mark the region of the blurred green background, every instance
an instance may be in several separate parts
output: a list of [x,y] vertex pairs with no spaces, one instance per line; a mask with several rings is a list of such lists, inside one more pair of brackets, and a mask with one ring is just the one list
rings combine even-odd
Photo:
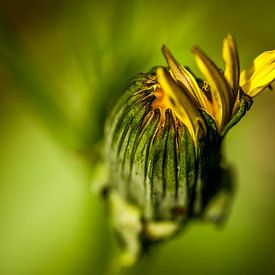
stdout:
[[[94,190],[97,182],[96,166],[100,158],[104,123],[106,116],[133,76],[140,71],[146,72],[153,66],[165,63],[160,51],[161,45],[166,44],[182,64],[187,65],[197,72],[190,48],[194,43],[200,45],[222,67],[221,53],[222,40],[229,32],[237,39],[242,68],[246,68],[260,52],[274,49],[275,42],[274,27],[274,14],[275,4],[273,0],[251,1],[108,1],[62,0],[58,1],[10,0],[0,0],[0,225],[0,275],[57,275],[106,274],[112,258],[118,254],[119,250],[108,224],[104,202]],[[244,120],[228,134],[224,149],[227,159],[235,168],[237,190],[231,214],[225,227],[219,230],[209,224],[195,224],[188,227],[184,233],[172,240],[157,247],[136,266],[120,274],[175,274],[275,274],[275,168],[275,122],[275,93],[267,90],[259,96]]]

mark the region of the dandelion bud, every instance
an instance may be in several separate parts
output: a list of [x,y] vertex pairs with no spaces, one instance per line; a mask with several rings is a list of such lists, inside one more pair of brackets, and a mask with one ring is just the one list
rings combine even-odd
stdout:
[[[109,203],[113,226],[125,247],[124,264],[132,264],[141,253],[146,245],[171,237],[179,231],[189,222],[195,219],[200,220],[207,220],[217,223],[223,221],[232,197],[233,192],[232,181],[229,170],[222,161],[221,146],[224,136],[229,129],[240,120],[252,104],[252,98],[239,85],[239,62],[235,43],[232,37],[228,36],[224,42],[223,56],[226,66],[224,74],[199,48],[192,48],[199,68],[204,76],[205,80],[198,79],[187,69],[178,64],[168,49],[164,45],[163,52],[169,67],[158,67],[145,74],[140,74],[134,79],[110,115],[105,128],[106,141],[105,148],[106,162],[109,172],[108,176],[107,199]],[[261,87],[267,87],[275,78],[268,76],[268,83],[261,83]],[[253,94],[261,89],[253,82]],[[247,88],[249,82],[242,84]]]

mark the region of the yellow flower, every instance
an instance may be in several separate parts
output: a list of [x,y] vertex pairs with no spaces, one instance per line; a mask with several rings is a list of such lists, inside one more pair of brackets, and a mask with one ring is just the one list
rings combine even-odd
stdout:
[[181,66],[175,59],[167,47],[163,46],[162,50],[168,64],[170,74],[162,67],[157,68],[157,78],[165,96],[162,106],[163,107],[172,109],[187,127],[195,143],[199,135],[204,132],[204,123],[198,109],[201,109],[210,115],[215,122],[218,132],[221,133],[240,107],[240,94],[244,92],[248,96],[253,98],[271,84],[275,79],[275,50],[265,52],[258,56],[247,70],[240,72],[239,60],[238,53],[235,41],[230,34],[224,39],[223,48],[223,58],[225,65],[224,73],[215,63],[197,47],[193,47],[192,51],[195,57],[196,62],[206,81],[200,83],[186,68]]

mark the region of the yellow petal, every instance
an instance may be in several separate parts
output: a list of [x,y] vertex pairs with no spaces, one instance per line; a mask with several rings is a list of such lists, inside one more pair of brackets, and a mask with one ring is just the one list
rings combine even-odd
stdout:
[[176,60],[168,48],[164,45],[163,44],[162,50],[163,54],[172,73],[175,79],[181,87],[183,87],[186,91],[190,97],[196,107],[202,108],[206,110],[209,108],[211,108],[207,98],[200,88],[194,76],[185,68],[180,65]]
[[261,54],[255,58],[252,65],[246,70],[241,72],[240,81],[240,85],[245,93],[252,97],[254,97],[264,90],[268,86],[272,84],[275,80],[275,50],[267,51]]
[[232,107],[231,106],[233,103],[230,96],[231,94],[231,89],[228,83],[223,74],[211,60],[197,47],[193,47],[192,52],[194,53],[196,62],[200,70],[204,76],[209,85],[212,99],[211,99],[213,107],[213,113],[212,115],[216,122],[218,128],[220,131],[224,127],[225,123],[229,121],[231,114]]
[[230,35],[229,35],[224,39],[223,46],[223,59],[225,63],[225,70],[224,75],[232,89],[233,95],[233,99],[235,99],[238,92],[239,84],[239,73],[240,75],[239,59],[238,55],[237,48],[234,38]]
[[197,138],[203,128],[200,126],[204,126],[204,122],[199,112],[195,107],[190,99],[186,94],[177,84],[170,75],[168,71],[164,67],[159,67],[156,72],[158,81],[168,101],[167,104],[167,108],[170,108],[176,115],[186,126],[189,131],[192,138],[196,145]]

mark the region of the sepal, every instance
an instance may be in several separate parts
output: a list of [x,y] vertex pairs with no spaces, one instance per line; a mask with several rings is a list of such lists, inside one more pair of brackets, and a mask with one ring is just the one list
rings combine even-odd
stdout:
[[235,114],[234,113],[231,119],[226,125],[223,130],[221,134],[221,137],[224,137],[228,131],[230,129],[239,122],[246,113],[249,110],[253,103],[253,99],[248,95],[246,94],[241,90],[240,89],[239,98],[239,107]]

